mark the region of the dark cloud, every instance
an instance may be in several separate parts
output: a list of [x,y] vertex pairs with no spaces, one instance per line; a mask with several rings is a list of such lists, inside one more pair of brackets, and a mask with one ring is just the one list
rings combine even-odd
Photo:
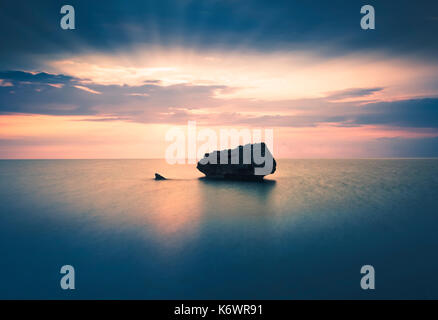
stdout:
[[434,158],[438,157],[438,137],[412,138],[405,138],[397,137],[395,138],[381,138],[367,142],[363,147],[369,157],[375,157],[402,158],[409,158],[413,157],[418,158]]
[[368,96],[376,92],[378,92],[384,90],[384,88],[380,87],[377,87],[373,88],[351,88],[333,92],[328,92],[327,94],[327,98],[334,99],[341,99],[350,98],[363,97]]
[[62,115],[95,114],[92,110],[92,106],[96,104],[96,99],[84,91],[77,88],[78,83],[77,79],[68,76],[43,73],[39,73],[33,74],[28,72],[18,71],[4,71],[0,73],[0,79],[10,82],[12,86],[0,86],[0,113],[30,113],[39,114]]
[[416,99],[387,102],[372,103],[364,106],[360,109],[361,113],[352,121],[356,124],[368,124],[383,125],[403,127],[432,128],[438,128],[438,98],[426,98],[424,99]]
[[[197,49],[217,47],[230,49],[247,48],[264,51],[268,50],[304,48],[325,54],[359,53],[368,50],[376,50],[397,55],[408,55],[416,59],[432,59],[436,61],[438,49],[436,38],[438,27],[436,16],[438,1],[419,0],[414,3],[406,0],[394,1],[331,0],[305,1],[275,0],[248,0],[244,1],[216,0],[189,1],[185,0],[112,0],[104,1],[72,0],[68,2],[76,9],[76,30],[63,30],[59,27],[61,2],[54,0],[43,1],[15,0],[0,2],[0,42],[3,48],[0,52],[0,68],[38,68],[38,61],[54,57],[66,56],[80,52],[100,51],[107,52],[126,50],[138,45],[182,46]],[[365,4],[374,5],[376,12],[376,30],[364,31],[360,28],[360,7]]]
[[147,84],[159,84],[163,81],[159,80],[146,80],[142,83]]
[[70,76],[59,74],[51,74],[43,72],[37,73],[32,73],[21,71],[12,70],[10,71],[0,71],[0,79],[8,80],[12,82],[12,83],[17,82],[23,82],[42,83],[53,84],[66,83],[71,82],[76,80],[75,78]]
[[219,100],[214,98],[215,93],[228,88],[224,86],[199,86],[187,84],[181,84],[166,86],[154,84],[147,84],[138,86],[118,85],[102,85],[85,82],[81,79],[60,75],[41,73],[34,74],[20,71],[2,71],[0,75],[0,80],[11,82],[6,86],[0,86],[0,113],[23,113],[57,115],[106,115],[143,122],[153,122],[167,117],[172,121],[172,115],[176,109],[194,109],[206,106],[213,107],[219,105]]
[[[246,125],[284,127],[311,127],[326,124],[341,127],[355,127],[365,125],[373,125],[411,129],[416,128],[438,130],[438,98],[410,99],[388,102],[375,102],[362,105],[363,100],[356,102],[334,102],[333,97],[341,98],[365,96],[369,93],[379,91],[380,88],[353,90],[349,89],[340,91],[349,94],[336,94],[320,99],[287,100],[278,102],[264,101],[238,100],[244,107],[256,111],[258,107],[263,106],[262,110],[266,112],[266,107],[272,107],[267,115],[253,116],[237,112],[230,113],[225,112],[204,116],[201,120],[211,123],[219,122],[224,125]],[[289,105],[289,111],[304,111],[306,114],[295,115],[275,114],[277,109],[287,110]]]

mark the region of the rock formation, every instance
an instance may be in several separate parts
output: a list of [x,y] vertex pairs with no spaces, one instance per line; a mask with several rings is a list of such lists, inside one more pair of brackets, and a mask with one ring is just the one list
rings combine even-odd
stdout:
[[197,164],[197,169],[206,175],[207,178],[216,178],[240,180],[262,180],[265,175],[271,174],[276,171],[276,162],[265,143],[262,143],[255,144],[248,144],[244,146],[240,146],[234,149],[229,149],[207,153],[204,156]]

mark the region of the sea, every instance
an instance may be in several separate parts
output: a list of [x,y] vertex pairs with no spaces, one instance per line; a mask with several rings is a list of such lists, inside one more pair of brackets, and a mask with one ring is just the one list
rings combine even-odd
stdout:
[[[276,172],[261,182],[206,180],[194,164],[170,165],[163,160],[0,160],[0,299],[438,299],[438,159],[368,159],[310,160],[278,159]],[[64,264],[74,267],[74,290],[63,290],[61,268]],[[366,265],[374,268],[374,289],[363,290],[361,268]],[[155,172],[165,176],[168,180],[154,181]]]

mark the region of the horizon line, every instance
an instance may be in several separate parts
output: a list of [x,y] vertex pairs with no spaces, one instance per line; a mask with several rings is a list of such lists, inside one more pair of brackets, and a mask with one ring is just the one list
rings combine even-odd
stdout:
[[[329,157],[325,158],[288,158],[282,157],[274,158],[277,160],[401,160],[405,159],[408,160],[413,159],[411,160],[420,159],[438,159],[438,155],[437,157],[350,157],[352,158],[347,157],[333,158]],[[0,161],[27,160],[167,160],[164,158],[0,158]],[[183,159],[187,162],[193,159]],[[199,161],[198,159],[194,161]],[[189,162],[185,164],[190,164]]]

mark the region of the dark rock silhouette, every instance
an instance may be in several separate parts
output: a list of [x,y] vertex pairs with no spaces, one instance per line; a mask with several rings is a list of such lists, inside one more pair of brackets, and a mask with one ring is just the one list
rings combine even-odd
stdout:
[[155,180],[168,180],[166,178],[161,175],[157,173],[155,173]]
[[[244,146],[240,146],[234,149],[228,149],[205,154],[203,159],[200,160],[197,165],[197,169],[206,175],[207,178],[213,178],[237,180],[262,180],[265,175],[271,174],[276,171],[276,162],[265,143],[262,143],[256,144],[248,144]],[[223,159],[222,161],[227,163],[221,163],[221,153]],[[254,151],[256,145],[256,154]],[[256,158],[260,161],[255,161]],[[262,162],[259,160],[265,160]]]

